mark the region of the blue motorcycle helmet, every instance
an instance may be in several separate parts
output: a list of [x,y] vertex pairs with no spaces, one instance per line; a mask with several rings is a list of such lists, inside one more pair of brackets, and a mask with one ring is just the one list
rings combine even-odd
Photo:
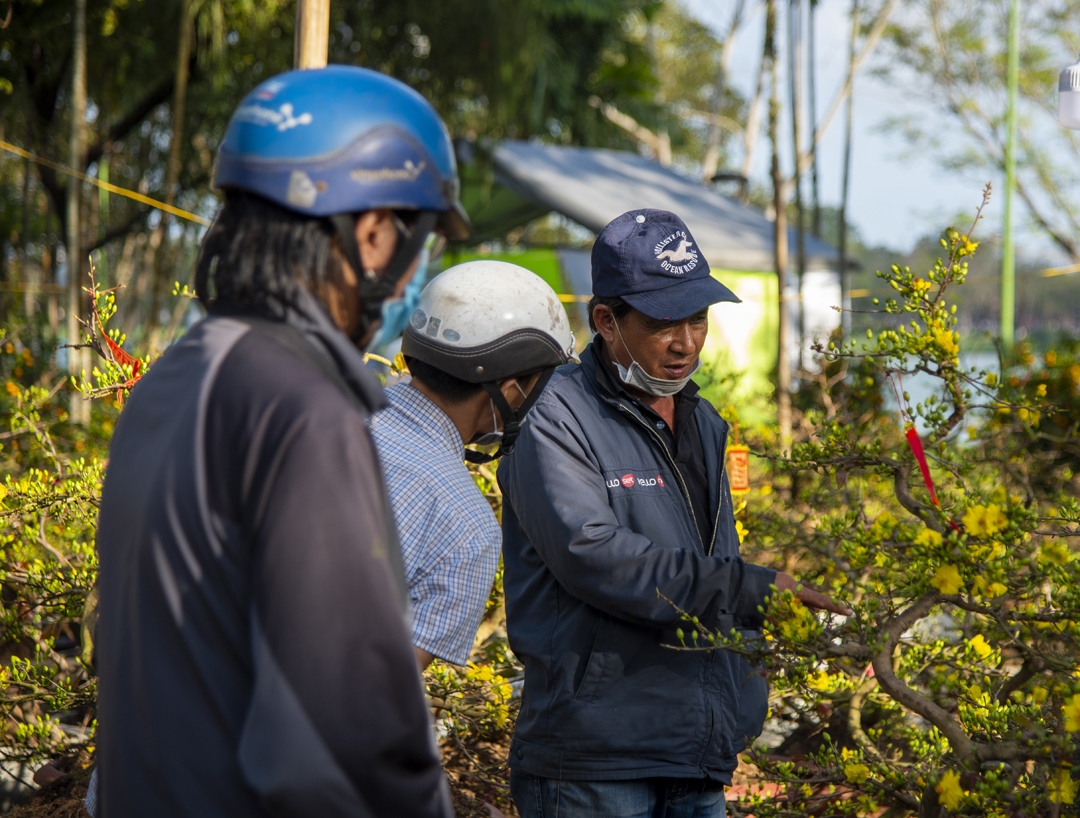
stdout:
[[[233,114],[218,153],[213,184],[216,189],[248,191],[299,214],[330,220],[339,238],[343,255],[357,274],[365,311],[355,339],[369,334],[382,319],[382,307],[422,250],[430,234],[437,230],[451,240],[465,240],[472,232],[462,203],[453,147],[444,124],[428,101],[400,81],[369,69],[333,64],[324,68],[289,71],[267,80],[248,94]],[[355,235],[356,219],[360,213],[381,208],[414,214],[409,227],[395,216],[399,237],[395,254],[382,276],[363,268]]]

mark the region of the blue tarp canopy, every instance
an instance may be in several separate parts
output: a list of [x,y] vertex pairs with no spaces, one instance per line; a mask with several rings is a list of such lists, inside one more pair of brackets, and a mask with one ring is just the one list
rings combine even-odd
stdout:
[[[596,234],[615,217],[631,209],[652,208],[670,210],[683,218],[711,266],[730,270],[773,271],[773,223],[755,208],[744,205],[643,156],[626,151],[560,146],[508,140],[496,144],[492,153],[496,187],[504,190],[473,214],[479,238],[494,237],[517,225],[554,210]],[[807,269],[836,271],[840,262],[836,249],[806,233]],[[796,244],[795,230],[789,230],[789,256],[794,267]]]

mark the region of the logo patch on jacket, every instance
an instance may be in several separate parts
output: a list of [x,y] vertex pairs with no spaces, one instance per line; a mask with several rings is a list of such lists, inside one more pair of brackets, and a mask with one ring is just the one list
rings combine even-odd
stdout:
[[606,486],[609,488],[616,488],[623,487],[628,489],[636,486],[641,487],[647,487],[658,486],[664,489],[665,485],[662,475],[658,475],[654,478],[648,477],[639,477],[632,473],[627,473],[619,477],[617,477],[606,480]]

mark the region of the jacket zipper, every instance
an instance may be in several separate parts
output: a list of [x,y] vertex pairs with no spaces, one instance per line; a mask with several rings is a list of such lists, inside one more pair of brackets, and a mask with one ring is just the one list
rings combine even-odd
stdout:
[[[726,479],[726,445],[727,441],[725,436],[724,444],[721,450],[721,467],[718,484],[718,495],[716,503],[717,510],[712,531],[712,537],[708,553],[711,557],[718,533],[719,519],[721,511],[723,498],[723,485]],[[734,507],[731,512],[734,513]]]
[[[689,493],[681,474],[663,438],[645,422],[639,418],[634,411],[619,401],[614,401],[621,411],[628,414],[645,429],[657,440],[664,452],[680,485],[681,490],[686,501],[700,542],[701,538]],[[711,533],[710,541],[707,547],[702,542],[703,550],[707,556],[712,556],[718,531],[718,524],[722,506],[723,494],[723,484],[726,477],[726,439],[721,452],[721,466],[717,501],[716,502],[717,510]]]
[[[700,530],[697,525],[696,518],[688,490],[681,474],[663,438],[643,420],[638,417],[631,409],[620,402],[615,402],[621,411],[628,414],[654,437],[659,443],[667,458],[685,499],[693,522],[694,529],[702,546],[703,551],[711,557],[713,543],[711,541],[708,548],[701,540]],[[711,540],[715,541],[715,529]],[[719,505],[717,517],[719,519]]]

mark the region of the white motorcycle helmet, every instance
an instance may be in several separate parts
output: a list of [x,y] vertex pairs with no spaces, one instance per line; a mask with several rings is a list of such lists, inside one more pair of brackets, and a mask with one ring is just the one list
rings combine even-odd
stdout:
[[[503,429],[500,448],[493,456],[467,450],[466,457],[473,462],[487,462],[512,451],[523,418],[539,396],[555,368],[574,358],[574,338],[564,309],[556,293],[537,274],[513,264],[491,260],[479,260],[456,265],[436,276],[425,288],[402,338],[401,351],[406,358],[418,359],[461,380],[484,387],[502,417]],[[512,409],[497,385],[507,378],[524,376],[539,372],[540,377],[519,408]]]

